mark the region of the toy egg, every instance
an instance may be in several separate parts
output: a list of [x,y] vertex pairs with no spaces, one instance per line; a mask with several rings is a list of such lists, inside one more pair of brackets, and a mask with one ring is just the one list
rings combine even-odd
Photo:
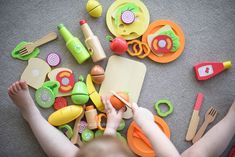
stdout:
[[117,38],[110,40],[110,49],[115,53],[119,55],[121,55],[127,51],[128,47],[128,45],[125,39],[121,37],[117,37]]
[[80,75],[79,80],[77,83],[76,82],[72,91],[72,95],[71,98],[73,103],[79,105],[83,105],[88,102],[89,98],[88,90],[86,84],[82,81],[85,79],[81,76]]
[[92,81],[97,84],[101,84],[103,81],[105,77],[104,73],[104,69],[100,66],[99,65],[95,65],[91,70],[91,73]]
[[88,0],[87,4],[86,5],[86,10],[89,14],[90,16],[98,18],[99,17],[102,15],[102,7],[100,3],[98,1],[94,0]]
[[[125,106],[126,105],[115,96],[113,94],[110,98],[110,101],[113,106],[116,110],[119,110]],[[129,102],[129,97],[127,93],[123,92],[117,92],[118,95],[128,102]]]

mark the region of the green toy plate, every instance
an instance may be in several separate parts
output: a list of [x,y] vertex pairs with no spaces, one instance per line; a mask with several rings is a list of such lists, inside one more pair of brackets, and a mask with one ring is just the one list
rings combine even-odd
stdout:
[[38,56],[40,52],[39,48],[35,48],[33,52],[30,54],[25,56],[21,56],[19,52],[19,50],[23,48],[23,46],[25,46],[28,42],[23,41],[19,43],[14,49],[11,53],[11,56],[14,58],[22,60],[29,60],[30,58],[34,58]]

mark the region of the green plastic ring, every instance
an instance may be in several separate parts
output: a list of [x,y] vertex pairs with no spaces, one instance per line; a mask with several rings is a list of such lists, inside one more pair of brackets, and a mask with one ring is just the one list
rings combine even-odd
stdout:
[[[156,111],[157,111],[158,115],[162,117],[166,117],[172,113],[174,109],[173,105],[172,104],[169,100],[165,99],[161,99],[163,100],[159,100],[154,106]],[[161,111],[160,106],[161,105],[166,105],[168,107],[168,111],[164,112]]]

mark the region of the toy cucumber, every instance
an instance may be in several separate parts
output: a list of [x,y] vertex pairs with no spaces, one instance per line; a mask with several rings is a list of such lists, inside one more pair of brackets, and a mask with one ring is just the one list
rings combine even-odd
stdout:
[[37,90],[35,93],[35,98],[38,105],[43,108],[48,108],[52,106],[53,106],[54,102],[55,102],[55,98],[58,93],[59,85],[60,87],[59,82],[55,81],[48,81],[44,83],[43,86],[38,89]]
[[65,107],[58,110],[53,113],[49,116],[48,121],[51,125],[55,126],[59,126],[70,122],[74,120],[78,117],[80,116],[83,111],[83,107],[74,105],[70,105],[70,106]]
[[83,105],[88,102],[89,98],[88,90],[86,84],[82,81],[84,81],[84,79],[82,75],[79,77],[79,81],[74,85],[73,91],[72,89],[72,94],[71,98],[73,103],[79,105]]

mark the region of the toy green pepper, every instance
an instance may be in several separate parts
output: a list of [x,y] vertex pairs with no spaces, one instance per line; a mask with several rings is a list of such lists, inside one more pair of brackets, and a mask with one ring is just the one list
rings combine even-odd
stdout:
[[73,91],[72,89],[72,94],[71,98],[73,103],[79,105],[83,105],[88,102],[89,98],[89,96],[86,84],[83,82],[84,80],[83,76],[81,76],[80,75],[79,80],[74,86]]

